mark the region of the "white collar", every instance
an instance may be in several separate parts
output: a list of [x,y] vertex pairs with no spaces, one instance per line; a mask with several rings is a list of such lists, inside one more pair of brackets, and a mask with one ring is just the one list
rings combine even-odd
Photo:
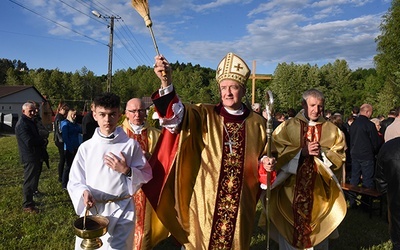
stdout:
[[241,108],[237,110],[231,110],[224,107],[227,112],[232,115],[243,115],[244,113],[243,106],[241,106]]
[[129,123],[132,129],[135,134],[141,134],[142,130],[143,130],[144,124],[140,125],[138,125],[132,124],[129,120]]

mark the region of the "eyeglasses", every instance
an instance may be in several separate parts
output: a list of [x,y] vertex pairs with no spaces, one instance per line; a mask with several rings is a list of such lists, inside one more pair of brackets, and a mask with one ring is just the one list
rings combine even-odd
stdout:
[[140,112],[142,114],[146,112],[146,110],[144,109],[139,109],[137,110],[126,110],[129,112],[134,114],[137,113],[139,114]]

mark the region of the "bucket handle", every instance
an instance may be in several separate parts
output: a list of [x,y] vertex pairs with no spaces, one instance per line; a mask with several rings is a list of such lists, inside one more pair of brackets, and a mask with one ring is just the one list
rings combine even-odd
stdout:
[[[89,214],[90,207],[88,206],[87,205],[86,210],[84,215],[83,224],[83,230],[86,230],[86,218]],[[94,205],[94,206],[96,210],[96,215],[98,214],[98,210],[96,205]]]

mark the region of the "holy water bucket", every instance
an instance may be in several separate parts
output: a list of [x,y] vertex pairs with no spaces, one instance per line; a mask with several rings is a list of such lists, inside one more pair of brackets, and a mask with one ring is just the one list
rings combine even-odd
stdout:
[[103,244],[100,237],[107,233],[109,221],[106,217],[99,215],[96,206],[96,215],[89,215],[89,210],[87,207],[84,216],[79,218],[74,222],[75,235],[83,239],[81,245],[80,245],[82,249],[86,250],[99,249]]

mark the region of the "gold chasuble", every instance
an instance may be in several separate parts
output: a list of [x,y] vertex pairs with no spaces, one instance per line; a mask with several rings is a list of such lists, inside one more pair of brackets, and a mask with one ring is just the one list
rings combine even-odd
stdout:
[[[167,229],[163,226],[145,195],[142,189],[139,189],[134,195],[133,200],[135,204],[136,210],[135,235],[134,240],[134,250],[147,249],[151,249],[164,239],[168,237],[169,233]],[[149,126],[145,123],[140,134],[135,134],[128,120],[126,118],[121,126],[127,135],[131,138],[135,139],[140,145],[141,148],[145,153],[147,159],[154,151],[155,147],[161,132],[159,129]]]
[[[152,157],[152,162],[171,162],[170,167],[153,165],[153,173],[164,173],[165,177],[159,194],[154,194],[154,185],[151,191],[152,182],[147,183],[145,189],[149,191],[150,199],[160,219],[176,239],[187,249],[249,249],[257,204],[260,191],[260,184],[258,180],[258,161],[266,152],[266,122],[264,118],[254,113],[244,106],[244,115],[230,115],[221,105],[212,105],[198,104],[196,105],[185,105],[185,111],[179,134],[169,138],[174,138],[178,143],[166,142],[171,134],[168,130],[163,129],[163,138],[159,142],[160,150],[165,150],[169,144],[174,154],[169,156],[173,161],[160,159],[166,154],[159,154],[157,161]],[[158,111],[157,101],[154,102]]]
[[[318,121],[312,124],[304,117],[303,113],[299,113],[296,117],[281,124],[273,133],[273,142],[278,154],[277,167],[278,174],[271,192],[270,212],[271,220],[282,236],[294,247],[299,249],[310,248],[320,243],[334,231],[344,218],[347,209],[346,202],[338,181],[334,173],[339,174],[342,166],[345,161],[345,140],[340,130],[332,123],[320,117]],[[296,168],[290,167],[290,161],[297,156],[303,146],[312,141],[320,143],[322,153],[319,157],[313,156],[299,157]]]

